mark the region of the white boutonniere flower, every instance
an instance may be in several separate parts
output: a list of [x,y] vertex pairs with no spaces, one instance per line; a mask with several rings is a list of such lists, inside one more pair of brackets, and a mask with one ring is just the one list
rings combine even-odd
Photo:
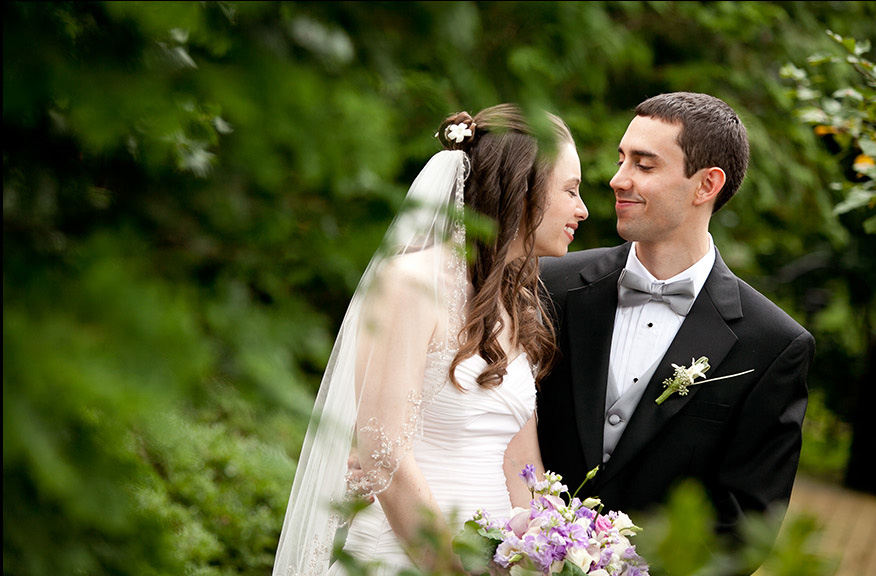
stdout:
[[676,392],[681,396],[687,395],[689,391],[688,387],[692,385],[697,384],[725,379],[749,373],[754,371],[753,369],[730,375],[695,382],[695,378],[705,378],[705,374],[710,368],[707,357],[703,356],[696,360],[692,360],[691,367],[680,366],[673,363],[675,371],[672,377],[664,380],[663,385],[665,389],[663,393],[656,399],[656,403],[660,405],[670,396]]

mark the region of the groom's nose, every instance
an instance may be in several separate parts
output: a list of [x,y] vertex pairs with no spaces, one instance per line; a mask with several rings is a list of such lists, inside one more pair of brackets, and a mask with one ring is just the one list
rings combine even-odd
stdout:
[[618,167],[616,172],[609,182],[610,187],[614,190],[625,190],[629,188],[631,180],[627,174],[627,170],[625,167],[625,163],[621,163]]

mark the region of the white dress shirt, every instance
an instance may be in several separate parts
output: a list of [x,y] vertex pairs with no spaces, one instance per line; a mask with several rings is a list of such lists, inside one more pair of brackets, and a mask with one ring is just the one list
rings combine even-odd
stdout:
[[[666,302],[650,301],[640,305],[625,307],[617,306],[610,355],[610,367],[621,396],[631,386],[638,381],[639,376],[663,356],[674,338],[685,317],[674,312]],[[710,248],[702,258],[686,270],[671,278],[664,281],[657,280],[644,266],[636,256],[636,244],[634,241],[625,267],[654,283],[666,283],[690,278],[694,284],[694,292],[697,297],[714,265],[716,259],[714,244],[709,234]]]

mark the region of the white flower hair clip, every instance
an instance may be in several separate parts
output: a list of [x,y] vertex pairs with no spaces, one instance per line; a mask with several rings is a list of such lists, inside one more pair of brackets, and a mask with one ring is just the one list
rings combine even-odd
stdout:
[[445,130],[445,139],[449,141],[453,141],[460,144],[466,137],[470,137],[473,133],[471,128],[466,123],[462,122],[463,123],[449,125]]

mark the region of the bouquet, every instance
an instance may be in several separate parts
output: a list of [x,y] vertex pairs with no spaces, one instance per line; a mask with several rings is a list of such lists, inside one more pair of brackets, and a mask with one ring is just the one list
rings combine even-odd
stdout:
[[[625,513],[613,511],[603,514],[600,499],[589,498],[582,501],[569,493],[560,475],[547,471],[543,481],[537,480],[533,466],[527,465],[520,474],[530,490],[532,498],[529,508],[515,508],[507,520],[495,520],[483,509],[477,511],[454,540],[454,548],[461,557],[466,570],[500,576],[558,575],[563,576],[593,575],[602,576],[649,576],[648,567],[628,539],[642,529],[634,525]],[[589,473],[585,482],[595,475],[598,468]]]

